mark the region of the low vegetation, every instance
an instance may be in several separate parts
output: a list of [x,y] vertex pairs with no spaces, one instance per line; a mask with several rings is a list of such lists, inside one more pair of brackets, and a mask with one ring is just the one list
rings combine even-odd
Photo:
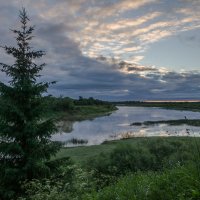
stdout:
[[186,200],[191,199],[196,200],[200,198],[200,138],[180,137],[156,138],[138,138],[107,142],[104,144],[96,146],[69,148],[63,148],[51,162],[50,160],[50,165],[60,162],[60,168],[55,170],[50,179],[35,180],[22,184],[25,191],[24,197],[20,197],[19,200],[38,199],[49,199],[65,200],[69,199],[98,200],[113,200],[117,199],[124,200],[147,200],[170,200],[177,199]]
[[140,126],[144,125],[147,126],[151,125],[166,124],[173,126],[178,125],[183,125],[196,126],[200,126],[200,119],[180,119],[178,120],[167,120],[153,121],[137,122],[132,123],[131,126]]
[[68,140],[65,142],[62,143],[65,145],[69,144],[80,145],[87,144],[88,142],[89,141],[85,139],[81,139],[73,138],[69,140]]
[[152,102],[134,101],[124,101],[120,102],[111,102],[115,105],[133,106],[144,107],[156,107],[168,109],[181,110],[195,111],[199,112],[200,110],[200,102]]
[[79,97],[79,99],[74,99],[67,97],[58,97],[49,96],[45,97],[45,102],[47,109],[48,107],[48,111],[49,112],[45,113],[45,117],[54,118],[58,120],[70,121],[72,122],[76,121],[80,121],[88,119],[92,119],[100,116],[107,115],[111,114],[112,111],[117,110],[116,106],[108,102],[92,98],[93,97],[87,98]]

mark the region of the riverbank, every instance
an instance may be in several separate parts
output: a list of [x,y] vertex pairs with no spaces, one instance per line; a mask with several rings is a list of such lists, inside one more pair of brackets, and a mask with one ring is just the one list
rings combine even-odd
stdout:
[[[199,146],[200,144],[200,138],[183,137],[179,137],[174,136],[170,137],[139,137],[124,139],[118,140],[106,141],[99,145],[86,146],[70,147],[62,148],[53,159],[59,159],[69,157],[76,163],[80,163],[82,164],[87,160],[91,158],[95,157],[101,154],[108,154],[116,147],[121,145],[125,145],[126,146],[131,145],[137,147],[141,146],[145,148],[152,143],[153,144],[158,142],[158,144],[161,142],[167,143],[166,144],[166,148],[168,146],[167,144],[175,144],[183,145],[184,147],[192,145],[194,146],[194,145],[197,141]],[[169,145],[170,149],[172,147]]]
[[131,123],[131,126],[149,126],[163,124],[167,124],[171,126],[184,125],[195,126],[200,127],[200,119],[181,119],[177,120],[168,120],[152,121],[136,122]]
[[[196,112],[200,112],[200,102],[142,102],[132,101],[129,101],[125,102],[118,102],[116,103],[115,101],[115,105],[127,106],[140,107],[154,107],[161,108],[169,110],[191,111]],[[140,126],[144,125],[145,126],[149,126],[163,124],[167,124],[172,126],[181,125],[186,125],[200,127],[200,119],[187,119],[187,116],[185,116],[185,119],[171,120],[164,120],[150,121],[138,122],[134,122],[129,125],[134,126]]]
[[55,111],[49,112],[46,116],[46,117],[55,119],[57,121],[57,125],[59,132],[61,132],[70,133],[73,129],[73,123],[78,121],[91,120],[92,120],[99,117],[105,116],[109,116],[112,112],[117,110],[117,107],[116,107],[112,105],[92,105],[86,106],[82,105],[84,106],[74,106],[74,108],[69,110],[61,111]]
[[24,187],[27,195],[27,199],[49,199],[64,200],[62,199],[73,200],[77,199],[84,200],[106,200],[110,199],[145,200],[166,200],[179,199],[186,200],[190,199],[196,200],[200,198],[200,175],[199,171],[200,157],[199,149],[200,145],[200,138],[182,137],[153,137],[151,138],[137,138],[108,142],[100,145],[84,147],[68,148],[63,148],[49,164],[51,166],[55,166],[59,164],[60,167],[53,171],[51,178],[43,180],[34,180],[29,183],[25,183]]
[[[87,145],[101,144],[103,141],[124,138],[131,136],[134,137],[154,136],[167,135],[178,135],[182,136],[187,135],[185,130],[189,129],[193,131],[195,135],[199,133],[198,126],[198,121],[200,118],[200,112],[183,111],[173,110],[159,109],[161,108],[140,107],[118,106],[118,110],[114,112],[108,116],[103,116],[99,118],[95,118],[94,120],[85,120],[80,122],[76,122],[70,126],[71,134],[64,134],[69,132],[66,125],[70,125],[66,121],[62,121],[61,126],[60,133],[64,132],[62,135],[56,134],[53,139],[57,141],[61,141],[65,143],[72,140],[77,141],[81,139],[87,141]],[[144,121],[156,121],[163,122],[166,120],[177,125],[176,120],[177,120],[183,124],[187,122],[189,125],[186,125],[173,127],[169,124],[164,125],[160,126],[153,126],[153,124],[141,126]],[[190,119],[194,119],[193,123],[189,123],[191,121],[183,119],[185,115]],[[136,123],[139,122],[136,126],[131,126],[129,125],[134,122]],[[68,146],[72,146],[69,143]]]
[[179,110],[192,111],[196,112],[200,112],[200,102],[151,102],[133,101],[124,101],[122,102],[112,102],[114,105],[119,106],[126,106],[143,107],[157,107],[166,109]]
[[103,116],[108,115],[109,115],[118,108],[112,105],[89,105],[87,106],[76,106],[74,110],[75,111],[69,112],[63,112],[62,114],[62,118],[63,120],[76,121],[80,121],[92,119]]
[[53,118],[57,120],[58,121],[71,121],[69,122],[81,121],[90,119],[94,119],[94,118],[106,115],[108,115],[114,111],[117,110],[117,107],[109,102],[103,101],[97,99],[91,98],[93,97],[87,98],[79,97],[79,99],[74,99],[67,97],[58,97],[48,96],[44,98],[44,103],[46,107],[47,112],[43,114],[45,118]]

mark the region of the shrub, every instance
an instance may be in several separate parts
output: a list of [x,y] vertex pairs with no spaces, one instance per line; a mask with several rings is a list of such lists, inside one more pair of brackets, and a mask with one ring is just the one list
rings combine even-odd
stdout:
[[196,178],[196,173],[195,169],[188,167],[178,167],[172,170],[166,170],[162,172],[138,172],[134,174],[129,174],[124,177],[120,178],[117,183],[110,186],[104,188],[100,191],[89,195],[89,194],[85,195],[85,200],[113,200],[117,199],[124,200],[196,200],[200,199],[200,180]]
[[81,199],[83,194],[91,192],[93,188],[93,183],[91,180],[91,174],[88,173],[82,169],[75,165],[68,158],[64,163],[64,159],[61,161],[56,161],[56,160],[50,165],[54,165],[55,162],[59,162],[60,166],[60,168],[55,168],[54,174],[53,174],[51,178],[38,180],[37,179],[31,180],[33,181],[24,182],[22,187],[25,192],[25,196],[23,197],[18,198],[18,200],[72,200]]
[[148,150],[144,148],[131,146],[132,145],[119,145],[109,154],[101,154],[95,158],[91,158],[87,163],[87,167],[89,171],[92,171],[97,187],[97,188],[101,188],[110,184],[111,183],[115,182],[119,177],[129,172],[135,172],[138,170],[150,170],[153,165],[154,167],[154,155],[150,154]]
[[120,145],[114,149],[110,156],[111,164],[112,166],[116,167],[118,175],[119,174],[124,174],[131,171],[134,172],[138,170],[147,170],[151,169],[151,168],[154,163],[154,156],[146,149],[142,147],[133,146],[129,145]]

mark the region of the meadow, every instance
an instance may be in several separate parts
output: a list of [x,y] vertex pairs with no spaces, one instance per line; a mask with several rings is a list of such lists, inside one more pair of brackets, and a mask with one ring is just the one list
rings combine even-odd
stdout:
[[152,137],[148,138],[133,138],[106,142],[100,145],[70,148],[62,148],[60,152],[48,163],[52,166],[60,162],[60,168],[54,171],[50,179],[36,180],[23,184],[26,191],[26,197],[19,199],[55,199],[62,200],[66,199],[101,200],[113,200],[117,199],[124,200],[144,200],[151,200],[194,199],[196,200],[200,198],[200,138],[192,137]]

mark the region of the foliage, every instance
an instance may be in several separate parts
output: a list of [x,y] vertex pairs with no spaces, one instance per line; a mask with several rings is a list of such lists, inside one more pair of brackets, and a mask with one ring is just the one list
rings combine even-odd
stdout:
[[112,111],[116,110],[117,108],[113,105],[107,102],[99,100],[92,100],[91,102],[92,97],[88,99],[84,98],[84,103],[80,103],[79,100],[74,99],[67,97],[61,97],[63,96],[58,97],[50,96],[51,95],[44,97],[44,104],[45,104],[47,108],[47,112],[44,113],[44,117],[49,118],[55,118],[59,121],[61,120],[74,122],[75,121],[80,121],[88,119],[92,119],[96,117],[103,116],[108,114]]
[[44,99],[47,105],[49,111],[55,112],[72,111],[75,109],[74,100],[68,97],[62,97],[62,96],[55,98],[57,97],[50,96],[46,96],[45,99]]
[[81,95],[78,100],[74,100],[75,105],[106,105],[110,106],[108,105],[112,106],[112,104],[108,102],[96,99],[95,99],[92,97],[87,98],[83,98]]
[[[171,126],[183,125],[186,124],[184,125],[195,126],[200,126],[200,120],[198,119],[179,119],[175,120],[165,120],[155,121],[151,121],[137,122],[131,123],[131,126],[143,126],[141,125],[149,126],[161,124],[167,124]],[[189,133],[188,131],[188,135],[190,135]]]
[[57,130],[52,119],[44,120],[42,116],[45,109],[43,93],[47,91],[50,83],[44,82],[39,82],[40,72],[45,64],[37,65],[34,60],[43,56],[44,52],[39,50],[37,51],[33,50],[30,44],[33,37],[32,34],[34,27],[28,25],[29,18],[27,16],[25,9],[21,9],[19,16],[21,25],[21,30],[11,30],[16,36],[17,47],[4,46],[3,48],[7,54],[12,56],[16,62],[12,65],[1,63],[2,69],[1,69],[10,79],[9,84],[0,83],[1,106],[0,109],[0,198],[9,199],[16,194],[20,192],[19,186],[19,182],[25,180],[30,180],[34,178],[47,176],[50,172],[50,168],[45,164],[48,159],[57,152],[60,146],[50,140],[51,135]]
[[86,193],[90,193],[93,189],[93,183],[91,180],[91,174],[85,171],[72,163],[70,159],[65,159],[67,160],[61,160],[60,164],[60,168],[48,179],[38,180],[34,180],[27,182],[26,181],[23,185],[24,190],[26,191],[26,195],[23,197],[21,197],[17,200],[44,200],[42,199],[49,200],[78,200],[82,199],[82,195]]
[[[124,146],[129,145],[145,149],[149,151],[152,149],[150,153],[153,153],[153,148],[160,148],[162,151],[161,153],[165,156],[163,158],[158,154],[156,155],[162,159],[162,163],[157,163],[157,167],[154,165],[157,169],[166,166],[171,167],[178,162],[182,165],[186,163],[194,160],[195,161],[200,160],[200,158],[194,155],[200,155],[193,152],[198,152],[196,146],[200,147],[200,137],[195,138],[191,137],[150,137],[146,138],[144,137],[140,138],[136,138],[132,138],[120,140],[112,141],[107,141],[100,145],[89,146],[72,148],[63,148],[57,153],[56,158],[61,158],[66,156],[70,156],[74,161],[82,164],[90,158],[92,161],[97,159],[99,154],[102,153],[108,155],[118,146]],[[171,153],[170,155],[164,153],[166,148],[170,148],[166,151],[170,151]],[[163,149],[160,147],[164,146]]]
[[65,142],[61,142],[65,145],[66,144],[70,144],[79,145],[80,144],[81,145],[86,144],[89,142],[87,141],[89,140],[85,139],[72,138],[70,139]]
[[138,146],[125,145],[122,145],[118,146],[111,152],[110,157],[112,165],[116,167],[119,174],[127,173],[129,171],[146,170],[151,169],[152,165],[154,162],[154,156],[150,154],[148,150],[146,148],[142,148]]
[[[93,157],[88,160],[87,167],[95,170],[95,176],[99,179],[102,177],[108,176],[109,178],[112,176],[119,176],[131,172],[151,170],[155,170],[154,171],[162,169],[164,167],[168,167],[171,160],[173,160],[173,164],[176,164],[176,162],[180,162],[180,160],[174,160],[170,157],[179,154],[175,146],[161,140],[155,140],[145,145],[140,145],[122,144],[115,147],[111,152],[107,153],[102,153],[98,156]],[[106,183],[105,179],[103,182]]]
[[64,111],[73,112],[79,108],[81,106],[106,106],[111,108],[115,108],[114,107],[111,103],[104,101],[96,99],[95,99],[92,97],[87,98],[79,97],[79,99],[74,99],[67,97],[59,96],[61,97],[56,97],[49,95],[50,96],[46,96],[44,99],[47,105],[49,110],[55,112],[62,112]]
[[[23,200],[34,199],[50,199],[61,200],[65,199],[92,200],[112,200],[116,199],[133,200],[137,199],[144,200],[169,200],[173,199],[182,200],[196,200],[200,198],[200,179],[197,162],[199,163],[197,156],[198,152],[194,144],[199,145],[200,140],[197,138],[136,138],[127,140],[108,142],[102,145],[86,147],[70,148],[64,153],[67,155],[73,155],[70,153],[74,148],[74,156],[78,154],[85,159],[84,155],[91,156],[87,163],[82,162],[75,165],[68,159],[64,158],[50,161],[49,164],[53,170],[51,178],[47,180],[41,180],[25,183],[26,195]],[[55,168],[57,163],[61,168]],[[81,159],[78,156],[77,160]]]
[[112,200],[116,199],[125,200],[181,200],[198,200],[200,197],[200,181],[196,177],[196,173],[195,169],[188,166],[186,167],[181,167],[179,166],[170,170],[166,170],[162,172],[138,172],[134,174],[129,174],[124,177],[120,178],[117,183],[110,186],[104,188],[100,191],[92,194],[86,194],[84,199],[91,200]]

